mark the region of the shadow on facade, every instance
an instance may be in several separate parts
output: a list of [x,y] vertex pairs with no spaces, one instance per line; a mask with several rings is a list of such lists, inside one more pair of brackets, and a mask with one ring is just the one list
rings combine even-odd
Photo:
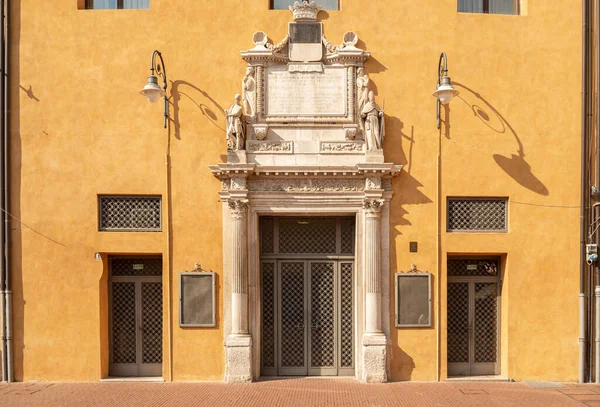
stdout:
[[405,129],[404,123],[397,118],[386,115],[385,119],[386,131],[386,137],[384,141],[384,150],[386,157],[385,161],[403,165],[403,170],[399,176],[392,181],[392,189],[394,196],[391,211],[392,225],[399,226],[411,225],[410,221],[404,217],[409,213],[405,208],[406,205],[417,205],[434,203],[431,199],[419,189],[423,187],[422,183],[411,175],[413,162],[412,158],[414,146],[416,143],[414,125],[409,129]]
[[[520,139],[513,128],[503,116],[485,99],[477,92],[458,82],[453,82],[453,85],[461,90],[461,94],[457,97],[469,106],[475,116],[479,118],[481,122],[495,132],[501,134],[509,134],[513,136],[518,146],[517,150],[517,154],[511,154],[510,158],[499,154],[492,155],[494,160],[502,170],[512,178],[519,184],[535,193],[546,196],[549,195],[549,191],[545,185],[532,173],[530,165],[526,162],[524,148]],[[470,102],[474,97],[476,102],[470,103]]]
[[210,96],[207,92],[188,82],[180,80],[171,81],[171,91],[173,110],[173,122],[175,139],[181,140],[180,127],[180,102],[183,96],[188,99],[197,106],[204,117],[213,125],[225,133],[226,129],[222,126],[225,120],[224,108]]

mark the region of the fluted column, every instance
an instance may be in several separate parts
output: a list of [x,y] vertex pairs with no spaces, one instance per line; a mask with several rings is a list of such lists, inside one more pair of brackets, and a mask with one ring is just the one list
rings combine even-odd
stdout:
[[231,235],[232,255],[231,261],[232,267],[232,334],[248,334],[247,304],[248,284],[248,270],[247,249],[248,245],[247,236],[247,203],[243,200],[233,200],[229,202],[231,214],[231,223],[232,237]]
[[387,338],[382,330],[381,315],[382,290],[381,283],[382,278],[381,271],[382,267],[381,262],[381,211],[384,203],[382,199],[366,198],[363,203],[363,208],[365,219],[364,242],[365,240],[364,270],[366,290],[365,295],[365,329],[362,340],[362,373],[361,378],[363,382],[374,383],[379,383],[387,381]]
[[363,207],[365,211],[365,240],[366,244],[365,257],[366,299],[366,333],[382,333],[381,324],[381,231],[381,209],[383,205],[383,200],[373,199],[368,199],[363,202]]
[[225,343],[226,349],[226,371],[225,378],[227,382],[247,382],[252,381],[252,340],[248,328],[248,249],[247,226],[248,201],[244,199],[230,199],[229,204],[231,225],[231,279],[232,283],[231,302],[231,331]]

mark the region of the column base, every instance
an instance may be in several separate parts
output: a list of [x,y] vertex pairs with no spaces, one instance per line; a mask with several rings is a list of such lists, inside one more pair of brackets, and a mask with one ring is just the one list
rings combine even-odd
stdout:
[[362,372],[361,381],[365,383],[382,383],[387,382],[387,349],[388,345],[386,336],[382,333],[364,333],[362,340]]
[[228,383],[246,383],[251,382],[253,378],[252,373],[252,339],[250,335],[244,334],[230,334],[226,340],[225,344],[226,350],[226,364],[225,381]]

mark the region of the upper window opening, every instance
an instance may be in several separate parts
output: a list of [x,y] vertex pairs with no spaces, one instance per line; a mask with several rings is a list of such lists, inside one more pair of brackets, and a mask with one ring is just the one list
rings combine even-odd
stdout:
[[458,12],[492,14],[519,15],[519,0],[458,0]]
[[[297,0],[270,0],[270,9],[275,10],[288,10],[289,6],[292,6]],[[318,0],[317,4],[322,7],[323,10],[340,10],[340,0]]]
[[86,0],[86,8],[89,9],[148,9],[149,7],[150,0]]

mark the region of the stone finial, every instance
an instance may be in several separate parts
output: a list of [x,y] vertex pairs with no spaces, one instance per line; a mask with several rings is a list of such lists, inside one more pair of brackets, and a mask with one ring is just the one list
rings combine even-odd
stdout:
[[317,5],[313,0],[310,4],[308,0],[304,0],[300,2],[296,1],[292,6],[289,6],[289,10],[293,13],[294,21],[316,21],[318,13],[322,10],[322,7]]

